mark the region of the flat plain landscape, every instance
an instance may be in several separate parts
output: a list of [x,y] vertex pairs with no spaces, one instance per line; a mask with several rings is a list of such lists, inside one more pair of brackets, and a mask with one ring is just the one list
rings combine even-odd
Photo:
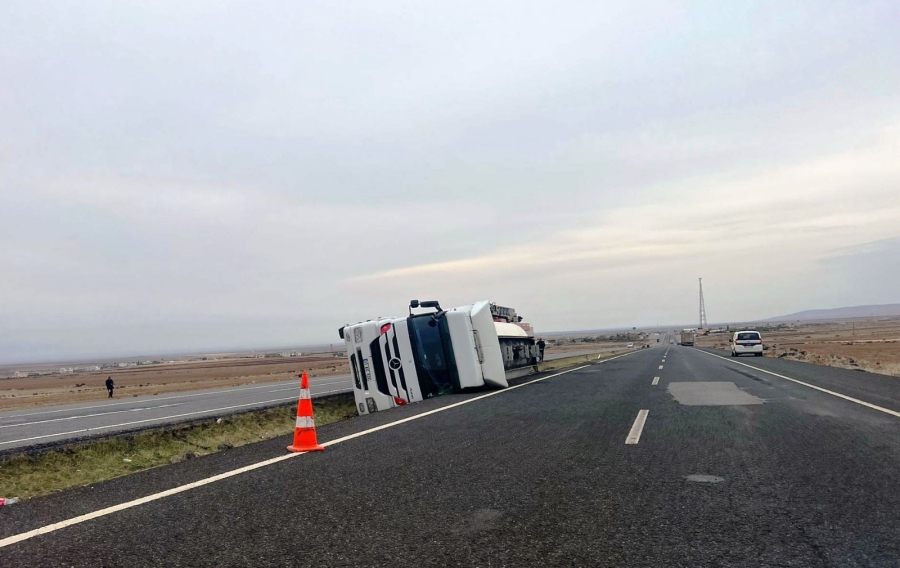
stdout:
[[70,374],[56,374],[33,377],[0,379],[0,410],[6,410],[89,401],[106,398],[105,379],[112,376],[116,386],[115,397],[127,397],[199,390],[289,380],[305,369],[312,377],[345,374],[350,372],[346,358],[325,353],[299,357],[235,358],[201,361],[183,361]]
[[[755,326],[751,324],[741,329],[759,329],[768,348],[764,356],[782,358],[841,368],[852,369],[900,377],[900,316],[891,318],[859,319],[825,322],[802,322],[790,324]],[[697,346],[729,349],[730,332],[697,336]]]
[[[253,358],[229,356],[206,361],[190,360],[87,372],[0,379],[0,411],[87,401],[106,398],[104,382],[110,375],[115,382],[117,398],[229,387],[289,380],[304,369],[313,377],[349,374],[350,370],[345,357],[330,353],[318,353],[299,357],[277,357]],[[749,329],[760,329],[768,348],[764,355],[830,366],[853,369],[900,377],[900,317],[755,326],[747,323]],[[573,332],[548,337],[547,355],[556,355],[620,347],[626,339],[615,341],[605,336]],[[731,332],[697,336],[697,346],[728,349]],[[635,344],[654,344],[656,338],[652,336]]]
[[[180,361],[96,371],[0,379],[0,411],[89,401],[107,398],[105,379],[112,376],[116,386],[115,396],[119,398],[240,386],[252,384],[287,381],[305,370],[313,377],[350,374],[349,364],[345,356],[327,352],[297,357],[276,357],[256,358],[225,356],[220,359]],[[621,342],[594,342],[584,343],[579,341],[556,345],[548,345],[547,354],[564,354],[611,347],[622,346]]]

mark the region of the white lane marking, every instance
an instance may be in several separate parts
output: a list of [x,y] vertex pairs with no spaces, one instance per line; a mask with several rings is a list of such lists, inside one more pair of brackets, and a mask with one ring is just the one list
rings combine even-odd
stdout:
[[[187,403],[175,403],[149,407],[141,407],[107,412],[73,416],[50,419],[12,424],[0,425],[0,429],[28,426],[32,425],[73,420],[77,419],[90,418],[115,414],[151,410],[182,405]],[[339,381],[341,382],[318,383],[314,386],[323,386],[335,384],[342,384],[346,381]],[[295,386],[287,389],[277,389],[269,392],[279,392],[289,390],[298,390],[300,386]],[[313,393],[317,395],[323,393]],[[328,391],[329,393],[336,391]]]
[[[237,405],[235,405],[180,414],[115,424],[87,428],[66,432],[62,432],[0,442],[0,446],[22,442],[83,433],[134,425],[171,419],[207,414],[221,411],[260,405],[289,400],[297,400],[297,397],[288,397]],[[339,392],[346,392],[346,389],[335,390],[317,393],[317,395],[328,394]]]
[[649,413],[649,409],[640,410],[630,431],[626,439],[625,444],[633,445],[634,444],[638,444]]
[[663,369],[664,366],[663,365],[659,365],[659,368],[660,370]]
[[57,418],[37,421],[14,424],[0,425],[0,429],[28,426],[47,423],[75,420],[75,419],[88,418],[110,415],[124,413],[158,409],[178,406],[186,403],[174,403],[151,407],[142,407],[108,412]]
[[658,385],[660,377],[656,376],[658,377],[654,377],[652,382],[652,386],[654,386]]
[[[327,446],[366,435],[373,432],[381,430],[426,416],[440,412],[492,396],[500,394],[544,380],[552,378],[589,367],[591,365],[586,365],[580,367],[537,379],[498,391],[494,391],[471,399],[443,407],[391,423],[376,427],[365,431],[350,435],[328,442],[322,443],[323,446]],[[638,351],[634,351],[600,361],[603,363],[622,357],[638,353]],[[2,541],[0,541],[0,547],[2,547]]]
[[[127,404],[134,404],[142,402],[166,400],[202,396],[213,396],[226,393],[246,391],[264,388],[270,388],[279,384],[275,382],[257,386],[213,391],[204,391],[197,393],[160,397],[149,395],[147,399],[135,400],[104,404],[80,407],[51,410],[37,412],[24,414],[17,414],[10,416],[0,416],[2,420],[45,414],[85,410],[96,408],[103,408]],[[311,386],[315,386],[318,383],[312,384],[316,379],[310,379]],[[345,382],[350,382],[351,378],[348,374]],[[324,379],[333,377],[322,377]],[[293,388],[299,388],[299,383],[298,386]]]
[[744,363],[701,350],[696,350],[702,353],[722,359],[728,362],[740,365],[768,374],[799,384],[810,388],[845,400],[850,401],[875,410],[900,418],[900,412],[882,407],[833,391],[820,387],[783,375]]
[[[56,531],[71,526],[180,493],[289,459],[303,455],[308,452],[298,452],[281,456],[253,464],[161,492],[123,503],[8,537],[0,540],[0,549],[34,537]],[[492,392],[443,407],[336,439],[321,445],[325,446],[333,445],[428,416],[519,388],[538,382],[577,371],[591,366],[585,365],[534,380],[501,390]],[[637,352],[631,352],[604,360],[600,364],[622,357],[630,355]]]
[[[348,379],[349,380],[332,382],[310,384],[311,388],[319,386],[324,386],[338,384],[345,384],[352,385],[352,380]],[[282,392],[292,390],[296,390],[300,388],[299,385],[292,387],[267,391],[267,393]]]
[[8,546],[31,538],[100,517],[183,492],[276,463],[302,455],[307,452],[291,453],[233,470],[192,483],[180,486],[158,493],[82,515],[78,517],[55,523],[0,540],[0,548]]

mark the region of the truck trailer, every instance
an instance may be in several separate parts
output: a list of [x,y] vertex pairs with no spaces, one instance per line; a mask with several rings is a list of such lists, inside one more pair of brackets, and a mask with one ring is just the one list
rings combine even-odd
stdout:
[[696,335],[694,330],[683,330],[680,335],[680,345],[685,346],[693,346],[695,342],[695,335]]
[[449,393],[482,387],[506,388],[509,380],[532,373],[541,355],[532,330],[513,309],[483,301],[447,310],[442,309],[438,302],[412,300],[406,317],[380,318],[341,327],[338,333],[345,343],[353,380],[355,400],[358,412],[362,415],[412,403]]

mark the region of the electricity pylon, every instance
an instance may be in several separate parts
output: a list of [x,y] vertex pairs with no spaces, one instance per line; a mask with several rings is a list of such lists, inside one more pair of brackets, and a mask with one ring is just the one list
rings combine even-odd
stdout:
[[699,308],[700,322],[699,329],[706,329],[708,326],[703,292],[702,283],[702,278],[699,278]]

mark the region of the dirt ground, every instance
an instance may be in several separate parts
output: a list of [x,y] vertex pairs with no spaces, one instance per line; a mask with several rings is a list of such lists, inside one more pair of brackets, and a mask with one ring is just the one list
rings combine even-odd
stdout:
[[22,378],[0,379],[0,410],[5,410],[88,401],[106,398],[105,379],[111,376],[116,384],[116,397],[122,397],[179,392],[289,380],[305,369],[311,377],[344,374],[350,373],[347,358],[327,355],[316,356],[255,359],[245,358],[167,363],[92,372]]
[[[900,377],[900,318],[880,318],[876,320],[853,320],[832,322],[798,323],[793,328],[763,327],[748,327],[760,331],[766,346],[765,356],[778,357],[824,365],[853,369]],[[729,349],[730,333],[721,333],[697,337],[697,346]]]
[[[0,411],[96,400],[106,398],[105,379],[111,376],[116,384],[116,397],[125,397],[180,392],[289,380],[305,369],[311,377],[350,374],[347,358],[324,355],[287,358],[230,358],[206,361],[184,361],[61,375],[57,374],[37,377],[0,379]],[[548,345],[547,352],[552,353],[582,350],[606,346],[596,343],[573,343],[560,346]]]

